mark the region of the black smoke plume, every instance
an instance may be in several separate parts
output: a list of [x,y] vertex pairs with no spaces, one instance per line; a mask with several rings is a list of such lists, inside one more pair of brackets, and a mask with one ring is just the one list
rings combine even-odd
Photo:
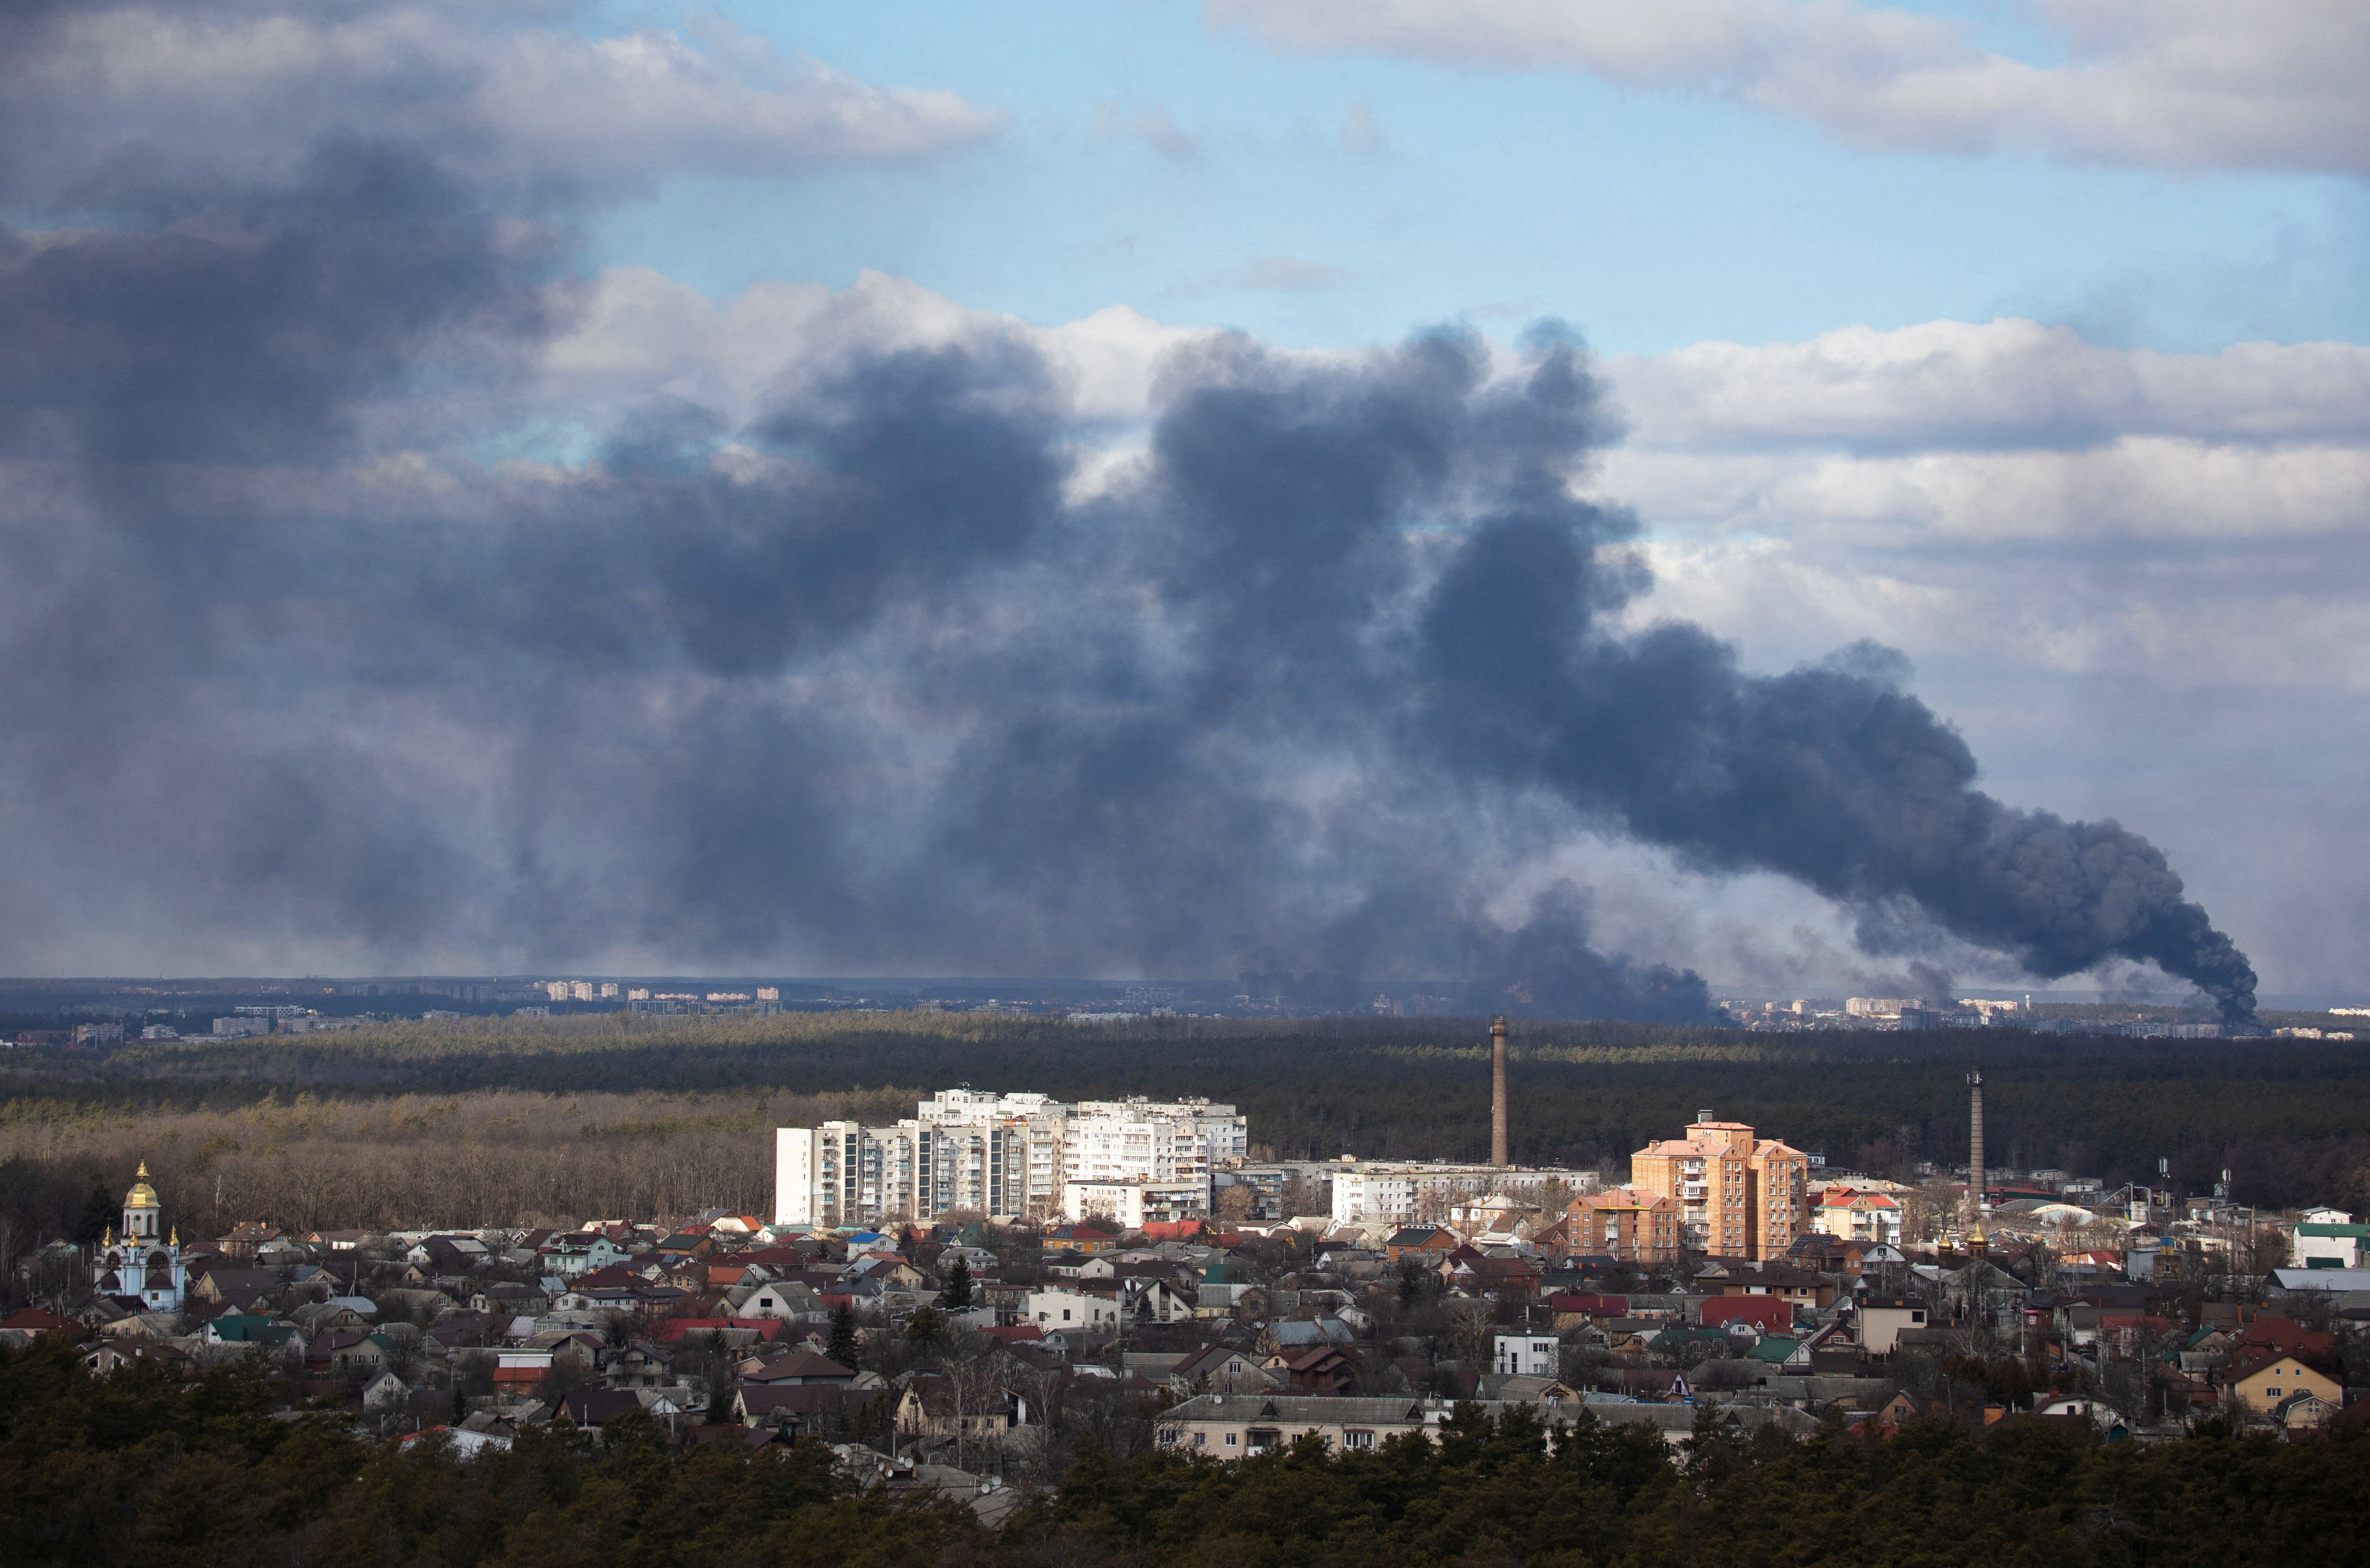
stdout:
[[1618,620],[1646,586],[1631,516],[1574,498],[1573,481],[1611,429],[1582,349],[1549,334],[1506,376],[1469,335],[1432,332],[1391,351],[1310,361],[1219,338],[1168,361],[1145,451],[1088,485],[1070,393],[1023,331],[985,325],[929,348],[865,348],[857,321],[746,420],[655,397],[579,462],[506,462],[536,353],[569,320],[568,196],[478,189],[396,141],[327,142],[292,181],[161,189],[133,168],[75,185],[73,225],[0,235],[1,831],[17,969],[268,967],[274,953],[350,968],[706,966],[837,971],[1455,974],[1480,1005],[1567,1014],[1703,1017],[1700,979],[1592,951],[1586,896],[1558,885],[1509,910],[1507,879],[1588,831],[1632,836],[1711,871],[1773,870],[1864,911],[1902,908],[2043,976],[2147,960],[2247,1013],[2255,978],[2150,844],[2122,829],[2007,807],[1973,788],[1974,759],[1874,648],[1766,677],[1701,628]]

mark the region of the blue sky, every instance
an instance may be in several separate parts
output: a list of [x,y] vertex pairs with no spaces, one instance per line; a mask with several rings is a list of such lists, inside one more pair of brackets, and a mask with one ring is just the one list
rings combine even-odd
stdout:
[[[2248,338],[2362,338],[2370,307],[2360,256],[2370,217],[2358,179],[2315,173],[2115,167],[2036,156],[1855,150],[1810,125],[1681,93],[1631,90],[1564,70],[1492,71],[1361,56],[1282,57],[1237,30],[1213,31],[1191,5],[1127,0],[998,8],[890,0],[873,6],[726,5],[719,13],[733,26],[880,84],[950,88],[1009,116],[994,140],[923,167],[845,169],[793,185],[692,177],[600,223],[603,257],[650,265],[718,295],[777,276],[847,283],[867,267],[894,271],[966,302],[1050,325],[1122,301],[1165,321],[1235,326],[1297,347],[1392,341],[1417,324],[1462,319],[1499,333],[1535,315],[1561,315],[1607,350],[1652,353],[1712,337],[1751,343],[1802,338],[1837,326],[2018,315],[2079,326],[2093,341],[2196,352]],[[1262,277],[1258,262],[1278,257],[1309,263],[1306,278]],[[1363,111],[1372,150],[1344,133]]]

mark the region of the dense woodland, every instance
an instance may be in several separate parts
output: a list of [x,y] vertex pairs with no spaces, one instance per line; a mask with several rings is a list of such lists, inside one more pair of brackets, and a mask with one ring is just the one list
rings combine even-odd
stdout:
[[[72,1231],[96,1185],[117,1196],[144,1157],[174,1221],[207,1236],[245,1217],[293,1228],[528,1224],[598,1217],[666,1218],[714,1204],[760,1209],[771,1191],[770,1127],[834,1116],[908,1116],[916,1095],[956,1083],[1045,1090],[1064,1098],[1202,1093],[1242,1107],[1257,1144],[1278,1158],[1480,1158],[1488,1148],[1487,1054],[1478,1020],[1156,1020],[1087,1026],[972,1014],[835,1014],[704,1020],[610,1016],[397,1024],[332,1034],[10,1052],[0,1072],[0,1251]],[[2202,1192],[2224,1166],[2235,1170],[2238,1201],[2270,1207],[2329,1201],[2370,1207],[2370,1045],[2304,1040],[2178,1041],[1988,1032],[1767,1035],[1657,1024],[1519,1023],[1513,1044],[1513,1150],[1518,1161],[1625,1171],[1628,1152],[1710,1107],[1853,1167],[1886,1172],[1967,1158],[1964,1070],[1984,1050],[1991,1162],[2146,1181],[2164,1156],[2183,1189]]]
[[991,1535],[961,1505],[847,1494],[823,1447],[671,1454],[646,1417],[613,1421],[599,1447],[563,1427],[523,1430],[512,1451],[463,1461],[433,1439],[410,1450],[364,1444],[327,1413],[293,1422],[272,1419],[277,1392],[259,1370],[215,1370],[180,1383],[143,1364],[94,1379],[63,1343],[0,1352],[0,1538],[11,1564],[231,1568],[625,1564],[890,1564],[1282,1568],[1332,1562],[1382,1568],[1444,1563],[1697,1568],[1706,1563],[2049,1564],[2055,1568],[2364,1562],[2370,1556],[2360,1507],[2370,1488],[2370,1438],[2350,1433],[2306,1442],[2210,1434],[2157,1446],[2102,1445],[2087,1425],[2016,1420],[1978,1441],[1939,1419],[1909,1424],[1893,1441],[1862,1441],[1834,1427],[1800,1443],[1771,1428],[1747,1442],[1707,1411],[1677,1454],[1649,1429],[1582,1424],[1554,1441],[1525,1413],[1494,1425],[1470,1406],[1458,1411],[1438,1443],[1398,1437],[1371,1454],[1333,1454],[1306,1444],[1234,1465],[1152,1452],[1121,1461],[1086,1446],[1060,1486]]

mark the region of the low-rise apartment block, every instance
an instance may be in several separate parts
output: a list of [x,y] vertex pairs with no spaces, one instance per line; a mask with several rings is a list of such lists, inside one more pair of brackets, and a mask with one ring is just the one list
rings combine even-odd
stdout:
[[1407,1225],[1442,1221],[1461,1202],[1494,1194],[1535,1202],[1552,1186],[1577,1193],[1593,1192],[1600,1184],[1594,1172],[1548,1168],[1494,1167],[1487,1164],[1343,1161],[1333,1171],[1331,1216],[1336,1223]]
[[1567,1209],[1567,1232],[1570,1249],[1576,1253],[1604,1255],[1647,1268],[1663,1267],[1678,1260],[1681,1240],[1678,1205],[1672,1197],[1631,1186],[1576,1197]]

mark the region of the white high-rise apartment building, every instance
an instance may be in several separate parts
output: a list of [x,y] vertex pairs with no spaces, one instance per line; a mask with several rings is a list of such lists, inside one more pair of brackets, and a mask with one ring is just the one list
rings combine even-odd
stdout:
[[813,1128],[777,1128],[776,1224],[865,1224],[900,1216],[920,1218],[962,1207],[997,1214],[1061,1213],[1066,1183],[1080,1181],[1202,1182],[1221,1162],[1248,1152],[1248,1122],[1232,1107],[1199,1099],[1161,1103],[1140,1098],[1067,1104],[1040,1093],[995,1094],[957,1088],[919,1103],[916,1116],[880,1128],[834,1121]]

